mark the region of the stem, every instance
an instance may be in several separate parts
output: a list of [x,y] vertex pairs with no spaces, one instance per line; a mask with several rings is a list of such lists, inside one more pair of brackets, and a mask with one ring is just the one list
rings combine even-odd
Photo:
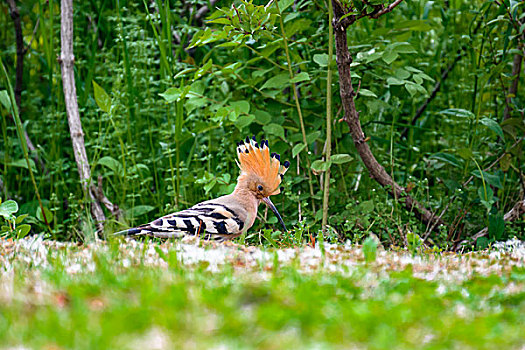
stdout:
[[[327,76],[326,99],[327,97],[326,108],[326,150],[326,161],[330,164],[331,158],[331,138],[332,96],[331,86],[332,84],[332,73],[331,69],[333,50],[333,27],[332,23],[333,15],[332,2],[328,0],[329,8],[329,39]],[[323,193],[323,205],[322,228],[322,232],[320,239],[322,240],[325,233],[328,219],[329,190],[330,184],[330,166],[329,166],[326,172],[325,177]]]
[[[285,32],[283,19],[277,1],[275,1],[275,6],[276,6],[279,17],[282,35],[285,51],[290,79],[291,80],[295,77],[292,69],[287,37]],[[306,135],[303,116],[299,101],[298,93],[296,84],[292,82],[292,85],[296,107],[298,113],[302,135],[304,145],[305,145],[306,154],[308,153],[308,144],[306,139]],[[314,218],[315,216],[316,209],[315,206],[314,198],[313,184],[310,166],[310,161],[307,155],[306,156],[307,164],[307,170],[310,193],[312,202],[311,202],[313,214]]]

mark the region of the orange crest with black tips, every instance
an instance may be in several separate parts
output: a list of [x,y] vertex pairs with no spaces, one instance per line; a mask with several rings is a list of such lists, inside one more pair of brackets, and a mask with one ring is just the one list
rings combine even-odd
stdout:
[[245,140],[238,143],[237,151],[238,159],[237,163],[241,170],[241,175],[245,174],[248,175],[253,174],[259,177],[271,190],[271,195],[275,195],[280,193],[279,186],[282,178],[290,164],[287,160],[282,165],[280,162],[280,157],[278,154],[270,152],[267,140],[261,140],[261,143],[257,143],[255,136],[251,139],[247,137]]

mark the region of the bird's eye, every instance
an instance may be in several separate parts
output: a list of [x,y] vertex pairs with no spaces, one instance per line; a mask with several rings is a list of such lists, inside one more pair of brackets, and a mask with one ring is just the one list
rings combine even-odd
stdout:
[[258,185],[257,188],[260,192],[261,191],[263,190],[263,186],[262,185]]

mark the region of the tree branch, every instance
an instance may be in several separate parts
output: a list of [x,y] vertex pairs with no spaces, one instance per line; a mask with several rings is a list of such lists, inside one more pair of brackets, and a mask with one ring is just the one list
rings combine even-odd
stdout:
[[78,168],[81,184],[86,197],[90,198],[92,203],[91,208],[91,212],[99,232],[103,231],[104,223],[106,219],[101,206],[93,189],[90,185],[91,181],[91,174],[84,141],[84,135],[79,114],[74,75],[73,30],[73,7],[72,0],[61,0],[61,52],[59,60],[61,65],[63,88],[69,126],[75,160]]
[[390,12],[404,0],[396,0],[385,8],[384,8],[375,14],[371,16],[371,17],[376,19],[381,16],[389,12]]
[[[210,9],[207,5],[203,5],[199,10],[197,10],[194,18],[196,21],[200,21],[204,15],[206,15],[210,10]],[[212,8],[217,1],[217,0],[210,0],[209,3]]]
[[410,211],[414,210],[415,216],[428,226],[438,220],[438,226],[444,222],[436,216],[414,199],[400,186],[391,178],[382,165],[378,163],[366,141],[361,126],[358,113],[355,106],[354,98],[356,94],[352,87],[350,65],[352,62],[352,58],[348,49],[346,30],[346,25],[354,22],[343,20],[351,17],[350,15],[342,20],[340,19],[346,14],[340,3],[336,0],[332,0],[334,12],[334,27],[336,46],[336,58],[339,75],[340,93],[342,102],[344,109],[344,115],[343,120],[348,124],[353,141],[358,152],[371,177],[373,178],[389,191],[397,200],[404,200],[405,207]]
[[[15,93],[15,100],[17,105],[20,118],[22,119],[21,96],[23,88],[24,57],[27,49],[24,45],[22,28],[20,14],[14,0],[6,0],[9,7],[10,15],[13,21],[15,33],[16,51],[17,56],[16,65],[16,73],[14,93]],[[44,164],[42,160],[38,155],[37,151],[26,130],[24,130],[24,137],[25,137],[27,146],[35,162],[43,172],[47,172]]]

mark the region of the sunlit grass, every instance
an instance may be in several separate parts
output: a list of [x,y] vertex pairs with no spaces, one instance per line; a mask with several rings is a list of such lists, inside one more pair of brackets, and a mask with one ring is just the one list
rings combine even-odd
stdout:
[[[482,348],[520,348],[523,344],[523,330],[525,319],[525,270],[522,260],[505,253],[498,257],[483,253],[460,256],[449,254],[443,256],[423,255],[411,259],[406,252],[379,252],[377,262],[365,263],[360,247],[329,247],[323,259],[319,251],[306,247],[288,250],[253,250],[240,246],[190,245],[116,242],[83,247],[50,243],[34,243],[32,250],[19,244],[2,244],[3,267],[0,288],[0,342],[4,347],[113,348],[344,348],[401,349]],[[217,254],[225,251],[222,263],[214,267],[206,258],[191,260],[191,254]],[[431,271],[433,265],[446,267],[437,275]],[[262,257],[253,264],[250,259],[257,254]],[[345,267],[334,270],[331,265]]]

